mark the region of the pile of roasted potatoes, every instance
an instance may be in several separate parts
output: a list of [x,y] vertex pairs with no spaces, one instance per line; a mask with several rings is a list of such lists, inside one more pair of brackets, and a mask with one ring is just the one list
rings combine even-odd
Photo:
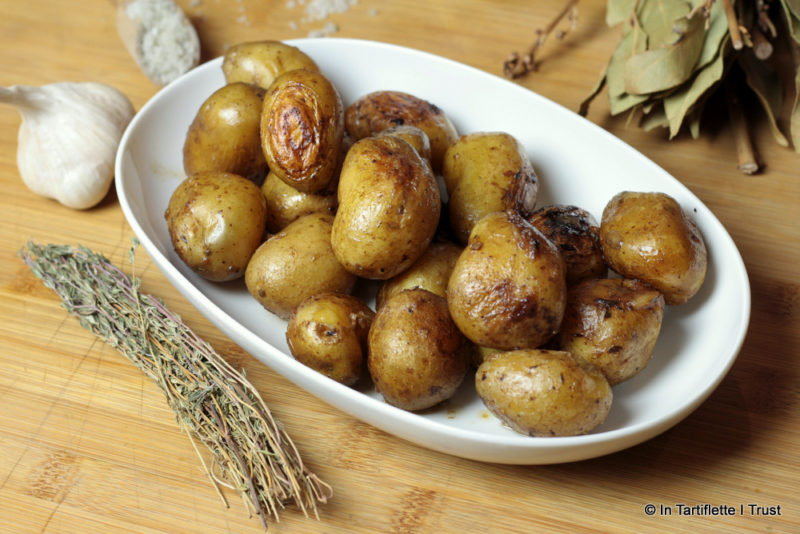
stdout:
[[[287,343],[296,360],[347,386],[360,387],[369,380],[389,404],[411,411],[427,410],[452,397],[465,379],[472,380],[486,407],[513,430],[532,436],[565,436],[589,433],[604,421],[611,407],[614,386],[637,375],[651,359],[667,305],[681,305],[697,293],[706,275],[707,250],[699,230],[674,199],[664,193],[624,191],[609,199],[599,222],[583,208],[569,205],[537,206],[539,180],[523,146],[505,132],[457,132],[443,109],[416,96],[389,89],[366,94],[346,106],[336,88],[311,58],[297,48],[274,40],[233,45],[222,60],[226,84],[207,98],[188,129],[182,154],[186,177],[173,193],[165,215],[175,252],[196,273],[214,282],[243,278],[249,292],[268,311],[287,321]],[[375,303],[354,296],[363,285],[374,287]]]

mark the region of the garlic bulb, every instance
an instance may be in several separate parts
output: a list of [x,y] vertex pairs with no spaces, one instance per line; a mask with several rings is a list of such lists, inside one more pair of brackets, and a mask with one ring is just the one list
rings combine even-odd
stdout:
[[18,138],[17,165],[23,181],[34,193],[57,200],[64,205],[76,209],[87,209],[99,203],[106,195],[113,179],[116,152],[122,135],[135,112],[130,100],[117,89],[101,83],[89,82],[60,82],[38,87],[24,86],[0,87],[0,101],[15,106],[22,118]]

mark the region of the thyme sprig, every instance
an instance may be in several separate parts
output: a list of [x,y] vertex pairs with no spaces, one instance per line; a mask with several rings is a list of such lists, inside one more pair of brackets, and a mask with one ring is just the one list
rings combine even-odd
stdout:
[[[279,511],[293,501],[307,517],[310,510],[318,519],[317,503],[325,503],[332,494],[331,488],[305,466],[297,449],[281,423],[275,420],[257,390],[207,343],[197,335],[158,299],[140,291],[141,281],[133,274],[128,276],[103,256],[87,248],[62,245],[40,245],[30,241],[19,254],[36,276],[61,297],[63,307],[80,320],[80,324],[118,350],[155,382],[164,393],[181,429],[187,433],[204,469],[227,507],[219,485],[239,491],[249,512],[257,514],[266,529],[268,515],[279,521]],[[208,467],[194,440],[204,444],[212,454],[212,463]],[[130,253],[130,262],[134,265],[135,242]]]

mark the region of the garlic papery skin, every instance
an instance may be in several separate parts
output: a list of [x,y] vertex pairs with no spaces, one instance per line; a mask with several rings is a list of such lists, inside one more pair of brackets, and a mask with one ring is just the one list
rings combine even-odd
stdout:
[[122,134],[136,112],[128,97],[115,88],[98,82],[60,82],[37,87],[20,85],[0,88],[0,102],[13,105],[21,115],[22,120],[18,135],[17,164],[22,180],[30,190],[39,195],[57,200],[65,206],[76,209],[88,209],[99,203],[109,191],[114,175],[115,158]]

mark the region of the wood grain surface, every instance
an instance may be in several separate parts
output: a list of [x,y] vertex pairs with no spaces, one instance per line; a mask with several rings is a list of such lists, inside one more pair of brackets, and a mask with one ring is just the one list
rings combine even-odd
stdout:
[[[248,376],[295,441],[311,468],[334,487],[334,498],[321,508],[319,522],[289,507],[269,530],[276,533],[661,532],[800,532],[800,498],[797,492],[800,428],[800,155],[774,143],[764,119],[752,124],[755,144],[767,166],[761,174],[747,177],[736,170],[736,154],[723,112],[712,109],[697,141],[684,134],[669,142],[662,132],[645,133],[609,115],[602,95],[587,117],[635,147],[687,185],[724,223],[743,255],[752,285],[752,322],[741,354],[724,382],[698,410],[674,428],[639,446],[597,459],[561,465],[520,467],[483,464],[425,450],[375,429],[328,406],[269,370],[229,341],[177,293],[142,251],[137,264],[146,291],[157,295]],[[0,505],[0,532],[256,533],[263,530],[233,492],[225,491],[231,507],[225,507],[206,478],[187,437],[179,431],[159,389],[117,352],[97,340],[62,309],[55,294],[43,287],[16,255],[27,240],[86,245],[125,265],[132,234],[113,191],[98,207],[80,213],[33,194],[20,181],[15,158],[19,117],[14,109],[0,105]],[[380,40],[432,52],[498,75],[509,51],[523,49],[559,10],[562,2],[450,0],[364,0],[322,21],[305,22],[300,0],[182,0],[200,35],[204,61],[222,54],[227,46],[244,40],[296,38],[334,22],[337,36]],[[123,90],[138,109],[159,90],[139,70],[115,34],[113,5],[106,0],[72,2],[0,0],[0,85],[38,85],[61,81],[101,81]],[[582,0],[578,27],[563,40],[546,44],[540,70],[518,82],[574,111],[592,88],[620,33],[604,24],[605,2]],[[731,505],[738,511],[732,516],[677,515],[677,505]],[[780,508],[780,515],[752,515],[748,504]],[[647,503],[658,507],[654,516],[644,513]],[[661,514],[660,505],[673,507],[673,515]],[[531,128],[548,128],[531,117]]]

